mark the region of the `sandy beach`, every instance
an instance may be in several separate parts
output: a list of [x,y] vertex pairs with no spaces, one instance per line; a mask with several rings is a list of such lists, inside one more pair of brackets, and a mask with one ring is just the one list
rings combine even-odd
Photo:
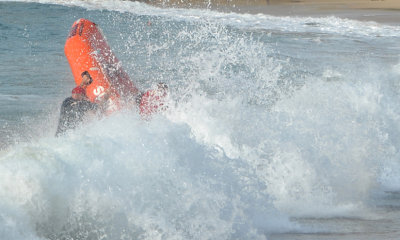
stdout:
[[167,1],[153,1],[150,3],[157,5],[161,5],[165,7],[184,7],[207,8],[215,9],[220,11],[256,14],[260,13],[277,16],[307,16],[314,17],[333,16],[364,21],[373,21],[386,24],[395,25],[400,25],[400,0],[230,0],[208,0],[210,1],[199,0],[185,1],[173,0]]

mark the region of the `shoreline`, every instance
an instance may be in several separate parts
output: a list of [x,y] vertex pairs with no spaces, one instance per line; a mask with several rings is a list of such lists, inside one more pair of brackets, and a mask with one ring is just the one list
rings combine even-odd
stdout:
[[223,12],[234,12],[246,14],[263,14],[275,16],[320,17],[334,16],[336,17],[362,21],[373,21],[379,23],[391,25],[400,25],[400,0],[208,0],[193,0],[185,2],[178,0],[169,0],[168,2],[160,0],[161,1],[145,1],[146,3],[161,7],[198,8],[206,8]]

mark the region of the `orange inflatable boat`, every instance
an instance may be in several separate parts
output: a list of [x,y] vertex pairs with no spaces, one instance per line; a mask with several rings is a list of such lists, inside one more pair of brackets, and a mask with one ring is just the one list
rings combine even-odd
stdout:
[[128,75],[123,69],[119,61],[112,51],[101,31],[94,22],[84,19],[78,19],[72,26],[70,32],[66,41],[64,51],[72,71],[76,84],[80,85],[82,79],[81,75],[83,71],[88,71],[94,81],[86,88],[86,94],[90,101],[94,102],[100,99],[106,92],[111,93],[108,102],[108,110],[113,111],[120,108],[123,100],[128,99],[134,99],[138,96],[139,92],[137,88],[130,79]]

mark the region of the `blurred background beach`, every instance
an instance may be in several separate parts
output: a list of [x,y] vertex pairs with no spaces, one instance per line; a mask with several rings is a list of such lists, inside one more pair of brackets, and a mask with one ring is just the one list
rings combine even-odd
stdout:
[[156,1],[144,1],[158,6],[171,7],[180,7],[211,8],[221,11],[257,14],[261,13],[278,16],[310,16],[315,17],[330,16],[334,16],[365,21],[372,21],[394,25],[400,22],[400,0],[207,0],[194,0],[190,1],[180,0],[160,0]]

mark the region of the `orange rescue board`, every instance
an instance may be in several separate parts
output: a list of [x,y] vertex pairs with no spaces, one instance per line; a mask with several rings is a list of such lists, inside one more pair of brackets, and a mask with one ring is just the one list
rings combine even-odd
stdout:
[[139,92],[137,88],[130,79],[128,75],[123,69],[119,61],[112,51],[101,31],[94,22],[84,19],[78,19],[72,26],[70,32],[66,41],[64,51],[72,71],[76,84],[79,86],[82,80],[81,73],[85,71],[89,72],[93,80],[86,90],[86,94],[90,101],[94,102],[103,96],[106,91],[111,92],[109,101],[111,102],[109,110],[115,110],[121,107],[121,100],[126,98],[131,99],[137,96]]

